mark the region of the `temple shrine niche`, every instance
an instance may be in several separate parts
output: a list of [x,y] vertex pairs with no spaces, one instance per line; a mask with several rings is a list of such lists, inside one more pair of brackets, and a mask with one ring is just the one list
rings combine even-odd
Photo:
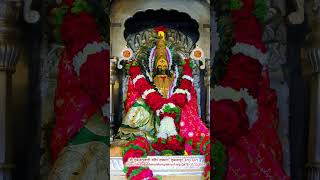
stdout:
[[[180,134],[186,142],[187,138],[207,136],[208,130],[210,123],[208,115],[209,72],[208,72],[210,53],[207,38],[210,38],[209,30],[207,24],[200,26],[199,22],[191,17],[187,12],[172,9],[148,9],[136,12],[129,18],[122,18],[122,23],[118,23],[116,3],[111,11],[111,45],[112,49],[111,54],[111,97],[111,132],[110,169],[111,177],[116,179],[124,176],[122,170],[124,167],[122,163],[122,153],[131,139],[138,137],[142,137],[148,140],[155,150],[155,154],[147,154],[151,157],[155,155],[156,159],[163,155],[174,155],[166,159],[170,161],[173,158],[184,159],[193,158],[199,161],[204,161],[204,156],[193,156],[198,154],[196,153],[186,152],[184,148],[177,149],[169,153],[170,147],[167,149],[157,149],[157,140],[161,139],[165,140]],[[154,109],[146,96],[150,96],[148,93],[139,95],[139,85],[140,79],[146,79],[149,83],[154,85],[163,101],[167,101],[174,106],[171,102],[175,103],[174,97],[178,94],[186,94],[189,102],[181,110],[180,123],[175,123],[177,128],[181,130],[177,132],[162,132],[160,118],[164,115],[159,115]],[[164,178],[177,178],[181,175],[188,175],[192,178],[200,178],[206,165],[190,167],[180,167],[176,165],[165,167],[160,164],[150,167],[153,171],[154,175],[163,175]],[[192,81],[193,87],[189,94],[185,89],[179,89],[181,81],[187,80]],[[189,75],[183,73],[185,70],[183,63],[193,64]],[[139,66],[141,71],[139,75],[132,74],[132,67]],[[150,101],[158,101],[156,96]],[[209,6],[203,6],[208,12]],[[185,122],[186,118],[191,122]],[[190,158],[184,155],[190,154]],[[153,92],[150,90],[151,98]],[[189,129],[183,127],[194,127]],[[140,65],[133,65],[136,63]]]

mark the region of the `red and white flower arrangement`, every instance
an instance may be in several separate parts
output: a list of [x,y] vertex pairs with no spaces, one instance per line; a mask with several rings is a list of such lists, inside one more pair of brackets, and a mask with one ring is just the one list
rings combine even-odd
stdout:
[[[184,59],[185,63],[181,67],[182,73],[180,82],[173,92],[171,97],[165,99],[154,86],[149,82],[143,74],[137,61],[132,61],[129,71],[130,76],[135,89],[154,113],[159,121],[157,132],[157,140],[152,144],[152,148],[165,155],[168,154],[173,154],[176,152],[182,152],[189,146],[184,144],[184,141],[178,133],[180,113],[182,107],[184,107],[191,99],[191,92],[193,87],[192,68],[190,61],[190,59]],[[190,146],[191,150],[199,148],[197,152],[205,155],[207,165],[204,174],[205,180],[210,178],[210,139],[211,138],[207,137],[203,139],[194,140],[195,144]],[[141,149],[145,149],[145,145],[140,146],[139,147],[131,145],[125,148],[124,153],[124,165],[127,160],[127,157],[136,157],[136,153],[133,156],[133,152],[140,152],[139,157],[143,157],[147,154],[143,154]],[[154,178],[149,168],[137,167],[129,167],[129,171],[126,171],[128,177],[132,177],[130,169],[136,169],[136,171],[144,171],[149,172],[148,176],[144,174],[145,177],[139,177],[142,178]],[[141,137],[139,137],[132,142],[139,141],[138,139],[147,143],[147,140]],[[190,136],[191,140],[194,136]]]
[[[220,51],[216,57],[216,69],[215,73],[216,83],[212,90],[211,101],[211,133],[215,134],[215,139],[212,156],[215,166],[220,165],[224,167],[218,167],[213,170],[213,179],[236,179],[240,177],[247,179],[257,177],[261,179],[269,178],[288,179],[282,169],[279,159],[281,159],[281,145],[277,136],[276,125],[278,118],[277,102],[275,92],[269,87],[268,71],[266,67],[267,61],[267,50],[262,40],[263,28],[261,24],[267,12],[267,5],[265,0],[235,0],[227,2],[230,6],[228,10],[220,10],[218,17],[218,29],[220,37],[224,41],[220,43]],[[219,140],[229,149],[228,153],[229,159],[220,159],[220,153],[215,146]],[[247,147],[251,147],[241,153],[243,154],[232,153],[232,149],[246,149]],[[241,163],[241,169],[235,174],[229,170],[237,167]],[[268,173],[259,171],[256,169],[268,169]],[[217,5],[223,6],[226,2],[222,0]],[[269,148],[262,150],[257,147],[267,146]],[[223,72],[223,68],[225,71],[223,75],[218,72]],[[277,162],[273,164],[268,163],[272,161]],[[276,154],[270,158],[271,153]],[[259,158],[254,156],[259,153]],[[244,162],[249,162],[246,166]],[[219,66],[225,67],[218,69]],[[228,37],[224,36],[228,33]]]
[[51,155],[53,162],[57,159],[59,154],[67,143],[76,135],[85,124],[87,120],[95,114],[108,107],[108,101],[110,89],[108,83],[110,78],[108,73],[110,65],[109,60],[109,47],[105,39],[107,39],[101,27],[106,24],[105,19],[99,22],[100,17],[97,16],[96,12],[100,12],[94,4],[85,0],[63,0],[59,6],[52,9],[51,11],[53,19],[54,28],[54,32],[58,41],[63,44],[65,48],[58,66],[57,85],[55,93],[55,107],[54,107],[56,119],[50,142],[51,148]]

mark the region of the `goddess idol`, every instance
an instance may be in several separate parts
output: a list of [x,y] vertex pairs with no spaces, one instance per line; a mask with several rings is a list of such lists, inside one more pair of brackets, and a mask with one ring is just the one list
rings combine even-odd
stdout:
[[[197,155],[201,154],[206,156],[206,166],[204,174],[204,179],[210,179],[210,138],[209,130],[199,116],[198,112],[197,95],[194,87],[193,70],[195,63],[193,59],[186,55],[179,43],[175,43],[173,38],[167,38],[166,34],[170,32],[177,32],[173,29],[169,29],[162,26],[150,30],[151,38],[143,43],[136,51],[136,58],[127,64],[129,78],[128,82],[127,97],[125,104],[126,115],[125,115],[116,137],[125,142],[125,146],[122,148],[124,165],[129,158],[138,157],[144,157],[152,155]],[[146,178],[153,179],[153,172],[147,167],[126,167],[126,174],[129,179],[142,179]],[[115,149],[111,149],[111,156]],[[124,51],[123,53],[129,53]]]

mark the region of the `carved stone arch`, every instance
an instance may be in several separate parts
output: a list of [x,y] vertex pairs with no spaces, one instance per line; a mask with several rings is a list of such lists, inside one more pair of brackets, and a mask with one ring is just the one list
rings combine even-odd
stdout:
[[[178,0],[172,0],[168,1],[162,0],[150,0],[146,1],[140,0],[127,1],[123,0],[112,1],[111,8],[111,12],[110,16],[111,22],[111,30],[110,34],[111,40],[110,42],[111,46],[111,54],[115,56],[119,56],[122,48],[125,47],[126,43],[125,39],[123,37],[124,28],[124,24],[127,19],[132,16],[139,11],[145,11],[148,9],[159,9],[161,8],[171,10],[169,9],[174,9],[180,12],[184,12],[190,15],[194,19],[198,22],[199,26],[200,38],[197,44],[204,50],[205,57],[208,58],[210,57],[210,30],[209,26],[210,22],[210,7],[207,1],[197,0],[187,0],[182,3]],[[115,44],[112,39],[116,39],[117,41]]]

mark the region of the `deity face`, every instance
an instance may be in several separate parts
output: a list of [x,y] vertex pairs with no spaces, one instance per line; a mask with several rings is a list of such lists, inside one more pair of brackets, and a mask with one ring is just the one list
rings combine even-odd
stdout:
[[154,79],[154,83],[159,90],[160,93],[165,97],[167,97],[171,85],[173,81],[173,77],[170,72],[168,68],[168,62],[165,58],[161,57],[160,57],[156,63],[156,69]]
[[162,58],[160,58],[157,62],[156,66],[157,70],[159,70],[164,71],[168,69],[168,63],[166,59]]

